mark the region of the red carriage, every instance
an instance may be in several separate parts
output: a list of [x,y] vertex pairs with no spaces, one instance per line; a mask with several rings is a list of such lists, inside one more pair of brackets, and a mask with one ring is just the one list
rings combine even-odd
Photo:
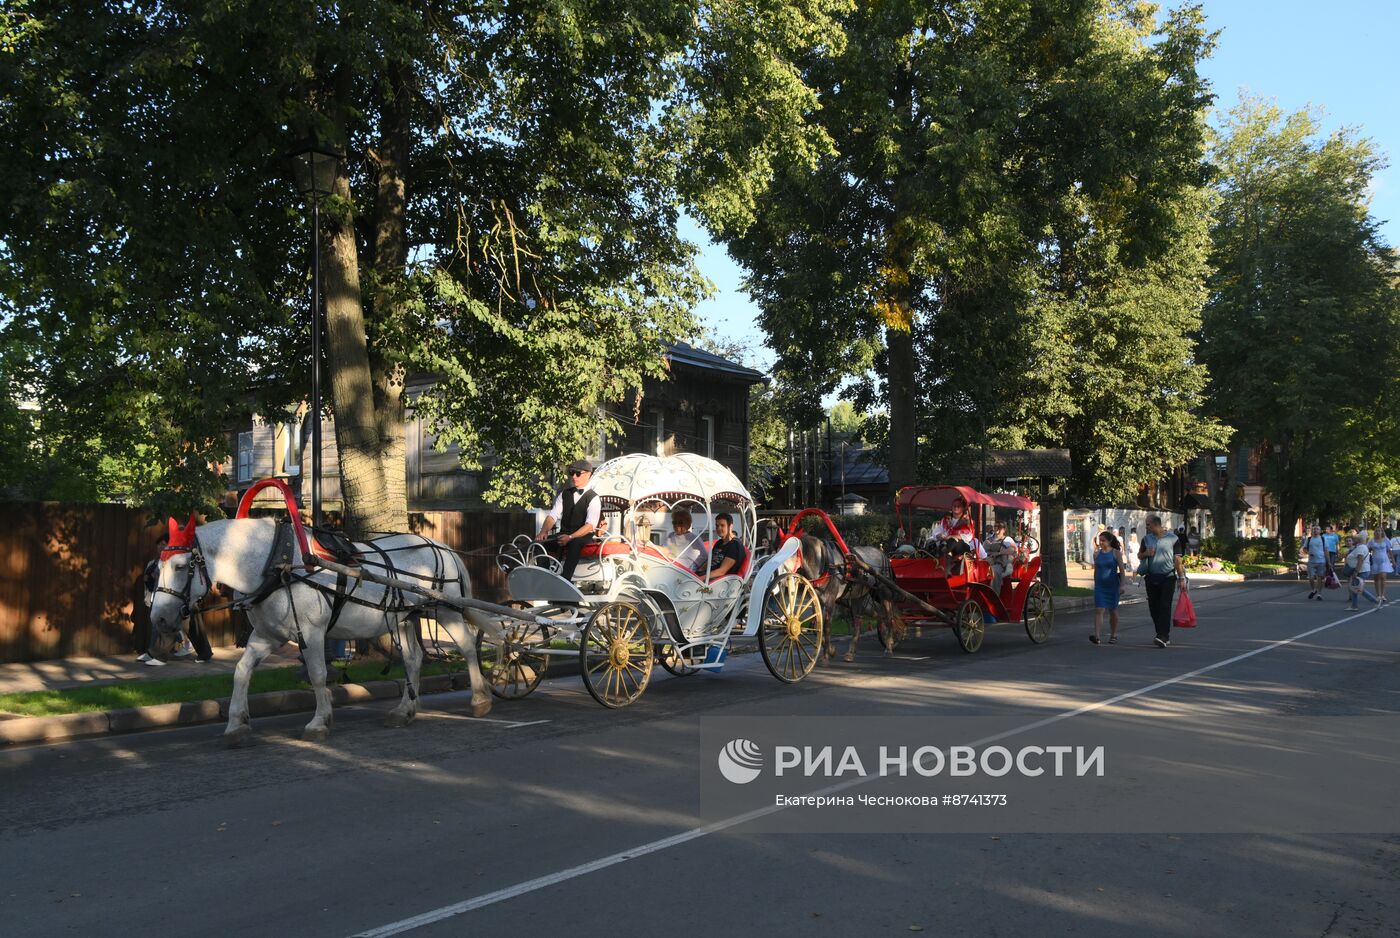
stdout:
[[[808,508],[794,519],[787,533],[796,535],[803,520],[814,515],[824,520],[835,544],[846,560],[847,575],[857,572],[877,582],[896,598],[896,607],[909,626],[952,627],[960,647],[970,654],[981,647],[988,624],[1020,622],[1033,643],[1045,643],[1052,633],[1054,613],[1051,590],[1039,577],[1041,563],[1036,540],[1027,533],[1029,518],[1037,507],[1032,500],[1011,494],[987,494],[960,485],[910,486],[899,491],[894,504],[903,542],[889,556],[891,576],[884,576],[851,552],[824,511]],[[960,500],[968,507],[968,516],[957,537],[941,540],[915,534],[920,517],[929,518],[931,529]],[[987,551],[979,536],[990,524],[989,514],[1007,523],[1010,545],[994,544],[1002,550]],[[962,541],[962,548],[948,550],[954,541]]]

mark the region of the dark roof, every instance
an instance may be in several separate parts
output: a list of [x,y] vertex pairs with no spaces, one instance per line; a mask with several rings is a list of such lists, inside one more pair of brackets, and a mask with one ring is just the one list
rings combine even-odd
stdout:
[[1211,509],[1212,505],[1212,500],[1210,496],[1197,493],[1188,493],[1183,496],[1182,503],[1182,510]]
[[889,486],[889,470],[878,462],[878,452],[870,448],[857,448],[847,447],[844,452],[844,480],[840,466],[828,483],[833,486],[839,486],[844,482],[848,486]]
[[954,465],[955,472],[967,478],[1010,479],[1067,478],[1073,473],[1069,449],[987,449],[985,453],[985,470],[983,453],[979,450],[966,455]]
[[666,356],[671,362],[711,371],[716,371],[742,378],[750,383],[762,383],[768,380],[764,374],[716,354],[698,348],[682,341],[668,346]]

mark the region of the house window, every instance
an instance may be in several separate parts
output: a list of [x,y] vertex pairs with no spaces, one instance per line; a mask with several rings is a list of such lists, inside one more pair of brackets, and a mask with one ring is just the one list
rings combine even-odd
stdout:
[[655,411],[655,455],[664,457],[666,454],[666,444],[664,414],[661,410]]
[[300,475],[301,453],[300,445],[302,428],[302,423],[298,420],[292,420],[284,424],[285,450],[283,462],[285,474],[290,475]]
[[715,416],[703,416],[701,420],[702,438],[702,451],[704,456],[711,459],[715,458]]
[[252,477],[253,443],[253,432],[239,432],[236,453],[236,479],[240,482],[250,481]]

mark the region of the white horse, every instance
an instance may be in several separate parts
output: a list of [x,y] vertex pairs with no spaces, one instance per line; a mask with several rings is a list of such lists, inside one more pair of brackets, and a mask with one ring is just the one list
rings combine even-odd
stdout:
[[[406,726],[416,714],[422,652],[418,638],[416,616],[425,597],[362,581],[341,584],[340,595],[355,587],[348,601],[337,604],[337,576],[327,571],[306,572],[300,545],[294,538],[286,555],[292,576],[287,580],[269,569],[269,557],[280,546],[276,519],[258,518],[214,521],[196,529],[193,515],[184,527],[170,518],[169,541],[159,560],[159,585],[150,611],[153,627],[168,633],[180,628],[182,620],[216,582],[227,588],[235,601],[254,600],[246,609],[253,631],[236,671],[224,740],[231,747],[251,742],[247,697],[253,669],[281,645],[294,640],[301,646],[317,702],[315,715],[302,731],[303,739],[325,741],[333,721],[323,646],[330,630],[336,639],[367,639],[396,630],[406,672],[405,692],[397,707],[386,716],[386,726]],[[390,563],[397,578],[434,587],[447,596],[471,598],[470,580],[459,556],[439,542],[415,535],[390,535],[356,547],[369,562]],[[478,665],[475,642],[477,630],[497,631],[487,616],[473,609],[464,614],[448,605],[437,605],[434,615],[458,646],[467,664],[472,690],[472,715],[485,716],[492,700]],[[386,567],[369,566],[379,573]]]

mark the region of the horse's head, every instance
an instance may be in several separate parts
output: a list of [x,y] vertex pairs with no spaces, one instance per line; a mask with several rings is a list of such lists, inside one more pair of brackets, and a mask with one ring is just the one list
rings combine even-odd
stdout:
[[152,626],[160,632],[171,633],[181,629],[183,620],[210,589],[211,583],[196,535],[196,520],[193,512],[183,526],[172,517],[169,521],[168,540],[159,557],[158,581],[150,612]]

